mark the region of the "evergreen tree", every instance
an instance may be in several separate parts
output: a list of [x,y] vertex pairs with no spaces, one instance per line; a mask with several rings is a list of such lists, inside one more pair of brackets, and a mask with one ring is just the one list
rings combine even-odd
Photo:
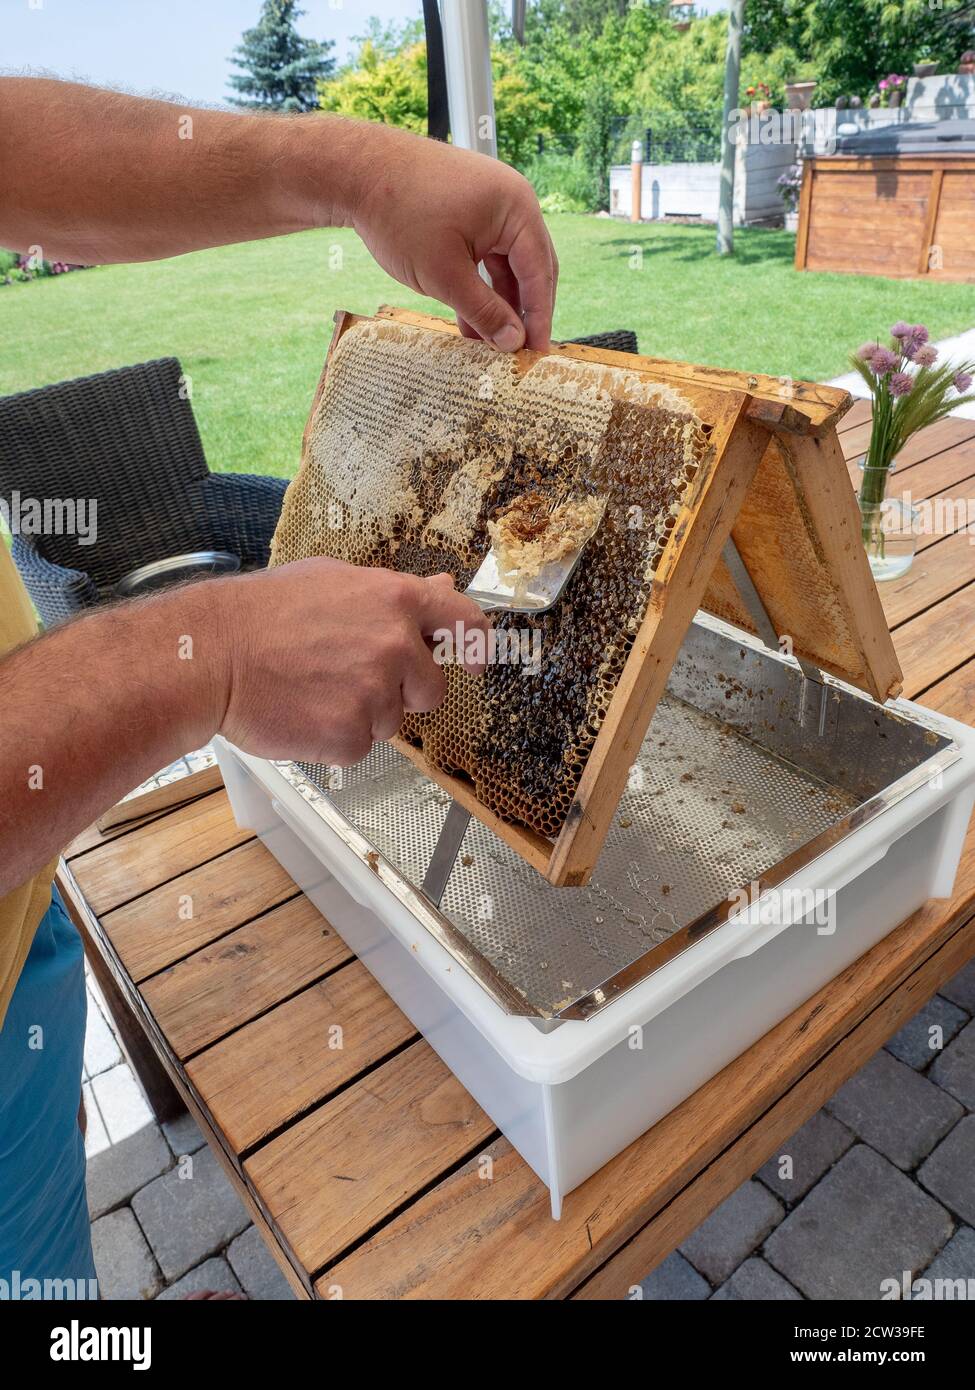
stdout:
[[297,8],[297,0],[264,0],[260,17],[256,26],[245,31],[230,61],[242,71],[229,77],[230,84],[241,96],[230,98],[234,105],[251,109],[286,111],[310,111],[318,108],[318,81],[332,75],[336,62],[328,55],[335,44],[303,38],[297,31],[295,22],[304,12]]

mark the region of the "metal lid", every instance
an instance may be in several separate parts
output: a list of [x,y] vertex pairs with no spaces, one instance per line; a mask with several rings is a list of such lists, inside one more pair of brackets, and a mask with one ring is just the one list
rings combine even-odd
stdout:
[[880,127],[868,127],[853,134],[840,136],[836,148],[837,154],[866,155],[922,154],[971,155],[975,150],[975,119],[953,119],[940,121],[895,123]]
[[162,558],[132,570],[122,577],[114,587],[114,593],[120,597],[129,597],[153,592],[173,584],[196,578],[212,575],[236,573],[241,569],[240,557],[224,551],[206,550]]

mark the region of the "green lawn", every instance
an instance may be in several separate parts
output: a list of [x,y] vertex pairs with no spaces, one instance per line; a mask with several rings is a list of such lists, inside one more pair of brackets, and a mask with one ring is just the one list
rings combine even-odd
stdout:
[[[351,231],[324,231],[196,254],[152,265],[114,266],[0,289],[0,394],[163,355],[177,355],[192,378],[193,402],[211,468],[291,475],[297,464],[301,433],[337,307],[370,313],[382,301],[433,308],[384,276]],[[712,228],[629,224],[571,214],[549,218],[562,266],[555,333],[564,337],[616,327],[634,328],[645,352],[739,369],[822,379],[846,370],[845,353],[900,318],[925,322],[936,339],[975,325],[975,286],[801,273],[792,269],[794,237],[781,231],[737,231],[735,258],[723,261],[714,256]],[[336,246],[342,249],[341,266],[330,269]]]

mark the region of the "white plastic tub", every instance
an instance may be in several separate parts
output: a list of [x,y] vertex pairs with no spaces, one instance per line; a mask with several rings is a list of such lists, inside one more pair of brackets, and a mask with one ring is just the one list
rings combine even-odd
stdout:
[[[253,829],[550,1189],[556,1218],[563,1197],[928,900],[950,895],[975,795],[975,731],[902,701],[884,710],[831,683],[829,716],[822,731],[803,735],[820,741],[811,761],[822,763],[825,740],[844,750],[843,723],[875,712],[891,726],[884,734],[884,753],[903,728],[906,761],[889,794],[859,798],[835,843],[820,835],[813,856],[779,856],[779,868],[801,861],[793,873],[760,875],[774,885],[748,903],[708,914],[640,956],[638,962],[586,996],[585,1006],[512,1012],[520,993],[491,974],[490,963],[453,928],[447,914],[429,903],[390,856],[376,849],[298,769],[253,758],[218,739],[218,757],[237,821]],[[585,894],[516,878],[514,901],[534,913],[546,894]],[[757,660],[755,644],[734,638],[743,662]],[[716,871],[714,903],[724,901],[728,881]],[[416,815],[416,793],[404,800],[404,820]],[[802,681],[786,661],[787,679]],[[919,739],[931,756],[918,755]],[[708,643],[717,625],[706,624]]]

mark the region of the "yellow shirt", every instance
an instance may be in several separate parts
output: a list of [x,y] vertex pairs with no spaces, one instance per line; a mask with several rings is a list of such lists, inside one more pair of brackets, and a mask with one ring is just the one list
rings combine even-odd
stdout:
[[[0,1027],[2,1027],[8,1005],[33,940],[37,926],[50,903],[55,860],[35,877],[0,900]],[[0,536],[0,656],[36,634],[37,624],[29,599],[17,573],[6,542]],[[0,722],[4,714],[0,708]]]

